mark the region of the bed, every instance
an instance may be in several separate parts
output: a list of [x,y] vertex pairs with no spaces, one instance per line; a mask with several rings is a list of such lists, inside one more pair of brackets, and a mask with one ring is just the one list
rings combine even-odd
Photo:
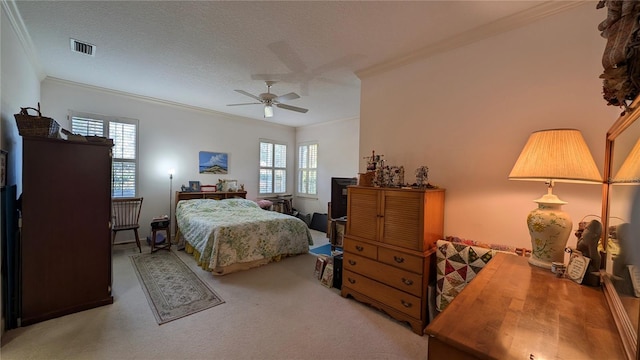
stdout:
[[284,257],[307,253],[313,242],[311,234],[305,222],[298,218],[277,212],[264,210],[254,201],[238,198],[220,200],[202,199],[179,200],[176,207],[176,217],[178,228],[178,233],[185,241],[185,251],[193,255],[200,267],[218,276],[263,265],[273,261],[278,261]]

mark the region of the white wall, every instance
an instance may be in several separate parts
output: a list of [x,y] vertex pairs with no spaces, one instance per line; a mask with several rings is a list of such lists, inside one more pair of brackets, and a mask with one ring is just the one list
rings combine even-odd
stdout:
[[[567,127],[581,130],[599,168],[603,170],[605,133],[618,116],[620,109],[607,106],[601,95],[601,57],[606,43],[597,30],[597,25],[607,15],[590,2],[567,12],[555,15],[528,26],[383,73],[362,78],[359,153],[363,156],[370,154],[372,149],[384,155],[388,165],[404,165],[406,172],[405,180],[410,181],[414,169],[421,165],[430,166],[429,181],[446,189],[445,214],[445,234],[483,241],[531,247],[525,217],[537,205],[531,201],[538,198],[546,191],[544,183],[507,180],[508,175],[530,133],[541,129]],[[582,217],[588,214],[601,214],[601,186],[558,183],[553,191],[570,204],[563,207],[573,218],[575,228]]]
[[[18,184],[18,194],[21,190],[21,164],[22,144],[21,139],[18,135],[17,128],[13,114],[18,113],[21,107],[37,106],[40,96],[40,82],[37,74],[30,62],[26,60],[28,58],[18,39],[18,35],[10,22],[4,6],[1,7],[0,25],[1,29],[0,52],[0,149],[8,151],[7,185]],[[4,334],[5,320],[2,290],[0,288],[0,334]],[[0,232],[4,231],[0,224]],[[0,267],[2,257],[0,255]]]
[[0,148],[9,152],[8,157],[8,172],[7,185],[18,184],[18,195],[21,191],[22,147],[21,138],[18,133],[14,114],[19,113],[21,107],[36,107],[40,99],[40,79],[19,39],[15,29],[12,25],[3,5],[2,10],[1,26],[2,30],[1,37],[0,111],[1,115],[0,130]]
[[312,197],[296,197],[294,201],[294,208],[304,213],[313,214],[314,212],[321,213],[327,213],[331,192],[331,177],[357,177],[359,158],[358,150],[359,142],[359,118],[328,122],[323,124],[306,126],[297,128],[296,139],[298,144],[317,140],[319,153],[318,158],[318,196]]
[[[188,185],[189,180],[197,180],[204,184],[215,184],[219,178],[238,180],[238,184],[244,184],[248,199],[256,199],[258,195],[259,138],[263,138],[285,142],[289,147],[287,162],[294,164],[295,128],[277,125],[268,122],[237,117],[181,106],[172,105],[115,92],[48,78],[42,82],[42,111],[57,120],[64,129],[71,129],[67,116],[69,110],[139,119],[139,195],[144,197],[141,224],[148,224],[152,217],[169,213],[169,182],[168,169],[174,168],[173,191],[179,190],[181,184]],[[198,151],[226,152],[229,156],[229,174],[223,176],[198,173]],[[293,190],[293,172],[288,175],[288,188]],[[144,236],[148,227],[142,226]]]

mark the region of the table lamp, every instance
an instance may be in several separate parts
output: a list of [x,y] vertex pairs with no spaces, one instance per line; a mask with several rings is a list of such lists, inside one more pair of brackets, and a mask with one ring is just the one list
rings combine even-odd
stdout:
[[572,219],[561,208],[566,202],[559,199],[552,191],[555,182],[596,183],[602,184],[602,177],[580,132],[575,129],[550,129],[537,131],[531,134],[509,176],[509,180],[545,181],[548,186],[548,193],[535,201],[539,207],[530,212],[527,218],[532,247],[532,254],[529,260],[529,264],[550,269],[552,262],[563,262],[566,244],[572,229]]

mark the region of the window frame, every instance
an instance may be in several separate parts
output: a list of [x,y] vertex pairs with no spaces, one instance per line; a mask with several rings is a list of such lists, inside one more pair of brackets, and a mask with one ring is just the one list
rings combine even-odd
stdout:
[[[272,197],[287,194],[288,160],[288,153],[289,147],[287,143],[279,141],[261,138],[259,140],[259,154],[258,189],[258,197],[264,198],[267,197]],[[262,184],[261,175],[264,169],[271,171],[271,192],[261,192],[261,182]],[[268,144],[272,146],[271,162],[273,166],[262,166],[262,144]],[[276,153],[275,149],[276,145],[285,146],[284,167],[276,166]],[[276,183],[275,179],[276,177],[275,172],[278,171],[284,171],[284,192],[275,192]]]
[[[113,148],[111,151],[111,161],[112,165],[111,176],[111,190],[110,190],[112,198],[138,197],[139,195],[139,141],[139,120],[125,117],[111,116],[69,110],[68,119],[73,133],[73,118],[80,118],[93,120],[102,122],[103,130],[103,136],[109,138],[109,132],[111,123],[117,123],[133,125],[135,126],[135,159],[123,158],[115,158]],[[130,163],[135,164],[135,170],[134,174],[135,178],[134,183],[134,196],[114,195],[114,175],[113,166],[115,162]],[[116,145],[115,140],[114,142],[114,148]]]
[[[319,145],[318,141],[306,141],[298,144],[297,149],[297,153],[296,172],[297,176],[296,183],[296,196],[315,199],[318,199],[318,173],[319,151]],[[315,146],[315,167],[310,166],[303,168],[301,166],[301,149],[307,147],[306,157],[307,155],[306,163],[310,165],[311,154],[309,150],[310,146]],[[304,185],[302,182],[304,178],[303,173],[308,173],[312,171],[315,172],[315,176],[316,180],[315,185],[315,193],[309,193],[309,184],[307,181]],[[301,187],[305,187],[306,192],[300,192]]]

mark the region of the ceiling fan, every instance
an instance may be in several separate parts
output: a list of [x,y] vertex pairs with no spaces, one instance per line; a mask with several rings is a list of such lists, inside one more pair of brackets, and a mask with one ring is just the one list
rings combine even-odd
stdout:
[[267,118],[273,117],[273,106],[275,105],[279,108],[304,113],[308,112],[308,109],[297,107],[282,103],[284,101],[292,100],[300,98],[300,96],[293,92],[280,96],[270,93],[271,86],[277,82],[274,81],[266,81],[267,91],[266,93],[262,93],[257,96],[242,90],[234,90],[237,92],[252,98],[260,102],[229,104],[226,106],[235,106],[259,104],[264,104],[264,117]]

